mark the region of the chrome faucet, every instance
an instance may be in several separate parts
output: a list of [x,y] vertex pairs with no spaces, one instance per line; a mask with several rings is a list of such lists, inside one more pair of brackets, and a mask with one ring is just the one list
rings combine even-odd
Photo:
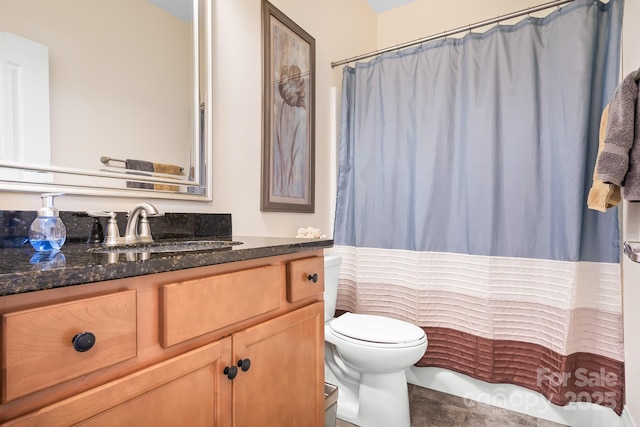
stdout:
[[148,220],[149,217],[163,216],[163,213],[159,212],[156,207],[148,203],[140,203],[134,207],[132,211],[130,211],[125,231],[124,239],[127,244],[134,243],[152,243],[153,241]]
[[135,243],[153,243],[148,217],[162,216],[164,213],[158,211],[156,207],[148,203],[140,203],[133,208],[129,213],[124,237],[120,237],[117,221],[117,213],[110,211],[90,211],[86,213],[93,217],[108,217],[107,231],[104,241],[105,246],[113,247],[122,246]]

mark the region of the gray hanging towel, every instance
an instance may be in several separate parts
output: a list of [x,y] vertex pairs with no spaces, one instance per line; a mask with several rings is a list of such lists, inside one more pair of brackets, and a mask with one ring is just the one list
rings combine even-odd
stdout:
[[604,147],[597,160],[597,170],[598,178],[604,182],[622,186],[622,197],[629,201],[640,201],[640,113],[638,103],[638,70],[626,76],[616,89],[609,105],[609,114],[605,137]]
[[[150,172],[154,172],[154,164],[151,162],[142,160],[126,159],[125,162],[125,168],[131,170]],[[154,189],[154,185],[152,183],[148,183],[132,181],[127,181],[126,185],[128,189],[129,188]],[[151,176],[152,174],[141,173],[133,172],[126,172],[129,173],[138,175]]]

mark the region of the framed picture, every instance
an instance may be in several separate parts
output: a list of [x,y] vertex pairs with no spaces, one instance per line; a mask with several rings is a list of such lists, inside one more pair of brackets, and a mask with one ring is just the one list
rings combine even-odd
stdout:
[[315,39],[266,0],[262,2],[263,26],[263,131],[261,211],[269,211],[314,213],[315,161]]

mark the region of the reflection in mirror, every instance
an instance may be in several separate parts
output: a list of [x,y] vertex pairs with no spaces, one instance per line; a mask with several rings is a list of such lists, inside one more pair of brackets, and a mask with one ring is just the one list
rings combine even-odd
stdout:
[[210,199],[207,189],[208,173],[205,160],[210,152],[210,141],[205,111],[210,99],[208,64],[209,53],[209,0],[0,0],[0,167],[0,187],[35,191],[50,190],[52,186],[63,186],[67,192],[92,193],[94,189],[111,190],[118,195],[170,198]]

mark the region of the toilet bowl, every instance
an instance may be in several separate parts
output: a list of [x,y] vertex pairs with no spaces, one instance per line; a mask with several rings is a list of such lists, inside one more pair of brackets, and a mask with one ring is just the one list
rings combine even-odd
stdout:
[[427,348],[427,337],[423,330],[417,326],[400,320],[376,315],[346,313],[334,319],[341,256],[325,255],[325,381],[338,386],[338,398],[337,417],[362,427],[410,427],[409,404],[405,369],[420,360]]

